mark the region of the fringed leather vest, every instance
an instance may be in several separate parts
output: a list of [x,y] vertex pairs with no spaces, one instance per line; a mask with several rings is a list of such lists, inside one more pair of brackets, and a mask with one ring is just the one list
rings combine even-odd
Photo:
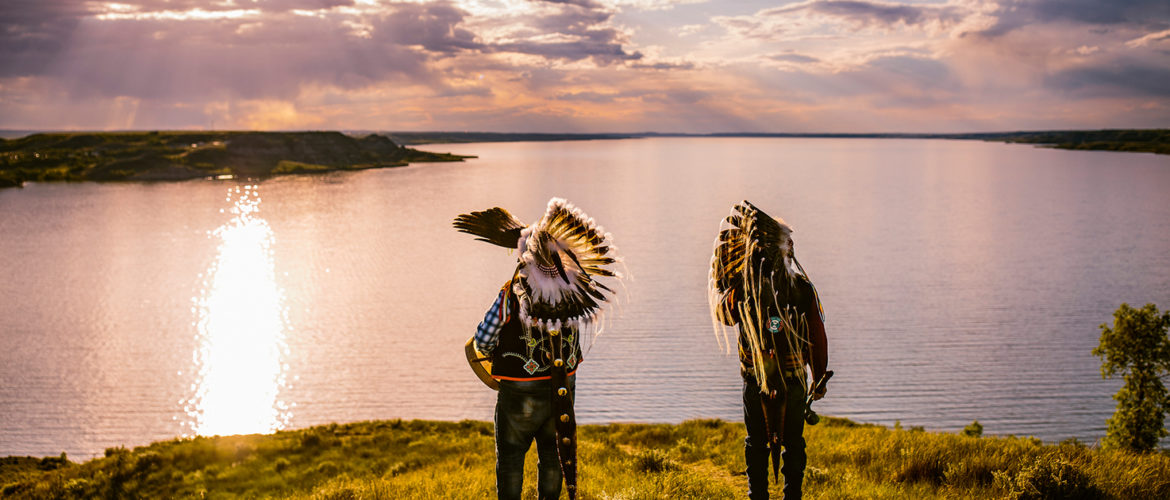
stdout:
[[[803,327],[806,322],[805,316],[814,314],[820,315],[820,307],[811,283],[806,277],[798,275],[794,281],[793,294],[789,303],[798,315],[794,319],[800,323],[796,332],[802,335],[787,342],[771,342],[772,336],[780,333],[783,327],[779,311],[774,303],[765,304],[765,315],[761,315],[765,324],[757,326],[760,330],[773,334],[765,336],[765,350],[774,350],[782,372],[787,373],[800,370],[807,361],[804,357],[807,353],[790,352],[789,343],[808,344],[807,329]],[[740,327],[739,352],[741,364],[741,376],[754,378],[753,361],[750,351],[744,348],[747,343],[742,323]]]
[[[497,346],[493,353],[492,377],[498,380],[513,380],[517,381],[546,380],[550,378],[550,367],[557,356],[552,351],[552,343],[549,334],[545,329],[533,326],[524,329],[518,309],[519,299],[509,290],[507,301],[510,320],[501,327]],[[564,335],[563,352],[561,357],[567,368],[567,375],[572,375],[582,360],[579,335],[575,327],[564,326],[559,334]]]

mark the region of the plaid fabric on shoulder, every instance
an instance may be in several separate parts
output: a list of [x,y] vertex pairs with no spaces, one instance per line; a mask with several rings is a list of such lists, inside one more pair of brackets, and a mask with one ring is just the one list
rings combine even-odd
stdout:
[[498,343],[499,332],[503,325],[507,323],[510,319],[508,308],[506,304],[507,298],[506,292],[502,290],[485,315],[483,320],[478,326],[475,336],[476,347],[482,354],[490,354],[495,348]]

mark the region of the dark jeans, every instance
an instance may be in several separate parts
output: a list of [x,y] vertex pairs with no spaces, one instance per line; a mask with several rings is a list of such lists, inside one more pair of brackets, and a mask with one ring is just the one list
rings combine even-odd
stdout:
[[[746,377],[744,383],[743,393],[744,415],[747,432],[745,440],[745,456],[749,486],[749,498],[756,500],[768,500],[768,479],[770,475],[768,434],[759,387],[754,378]],[[781,469],[784,479],[784,500],[799,500],[806,461],[805,444],[803,435],[806,389],[798,378],[785,378],[787,389],[784,401],[784,427],[782,431],[783,465]]]
[[[557,499],[560,495],[563,480],[556,445],[555,416],[552,406],[551,383],[547,380],[522,382],[501,380],[498,395],[495,416],[495,431],[497,462],[496,467],[498,498],[502,500],[520,500],[523,487],[524,458],[534,438],[537,444],[538,466],[538,494],[540,499]],[[569,377],[569,390],[574,391],[574,377]]]

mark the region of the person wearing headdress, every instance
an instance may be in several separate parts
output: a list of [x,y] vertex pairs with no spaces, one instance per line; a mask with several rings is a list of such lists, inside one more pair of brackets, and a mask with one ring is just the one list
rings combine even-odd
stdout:
[[[772,457],[772,474],[777,480],[782,458],[784,482],[783,491],[785,500],[800,499],[806,458],[803,428],[807,417],[810,423],[817,422],[808,405],[823,396],[831,371],[827,371],[827,343],[820,301],[810,279],[795,257],[791,228],[781,219],[771,217],[746,200],[734,205],[730,215],[723,220],[715,244],[709,279],[709,304],[718,339],[723,350],[730,351],[729,329],[737,334],[746,429],[745,455],[750,499],[768,499],[768,457]],[[810,388],[810,381],[818,382]]]
[[495,411],[496,473],[497,494],[500,499],[520,499],[523,483],[524,456],[535,439],[537,445],[538,465],[538,495],[540,499],[558,499],[563,483],[570,499],[576,499],[577,483],[575,398],[575,373],[583,359],[582,345],[588,346],[601,332],[603,307],[613,299],[614,291],[601,280],[619,280],[620,274],[610,269],[617,261],[610,237],[594,221],[564,199],[552,198],[544,215],[535,223],[527,226],[500,207],[457,216],[454,227],[481,240],[517,251],[518,263],[511,277],[506,281],[465,349],[473,369],[488,386],[499,389]]

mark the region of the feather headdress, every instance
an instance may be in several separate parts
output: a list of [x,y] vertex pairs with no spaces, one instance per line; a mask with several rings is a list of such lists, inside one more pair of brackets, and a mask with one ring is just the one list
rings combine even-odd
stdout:
[[[723,220],[714,246],[709,279],[709,304],[717,338],[723,351],[730,352],[732,342],[730,333],[735,325],[740,324],[741,335],[748,343],[743,347],[755,361],[756,378],[766,392],[770,383],[775,383],[773,368],[766,362],[768,350],[783,347],[792,355],[802,357],[807,347],[800,339],[807,339],[807,325],[796,308],[795,279],[807,277],[795,256],[791,237],[792,229],[781,219],[771,217],[745,199],[733,207],[730,214]],[[767,323],[769,309],[777,311],[781,319],[780,332],[770,332],[761,327]]]
[[576,499],[577,472],[576,459],[576,424],[572,392],[566,387],[570,368],[575,368],[579,345],[588,345],[600,335],[602,306],[613,298],[614,291],[597,279],[601,278],[620,280],[621,275],[610,268],[617,262],[611,236],[580,210],[562,198],[552,198],[544,215],[534,224],[526,225],[500,207],[458,216],[453,223],[457,230],[474,235],[481,240],[518,251],[518,263],[509,286],[519,299],[519,316],[528,339],[533,330],[544,332],[538,337],[548,344],[547,352],[554,358],[549,369],[549,379],[553,388],[553,407],[558,416],[555,421],[558,456],[570,500]]
[[562,198],[551,198],[545,213],[535,224],[526,225],[503,208],[496,207],[483,211],[459,215],[453,223],[457,230],[476,236],[478,240],[517,250],[519,261],[512,281],[521,283],[525,292],[520,309],[521,316],[528,325],[556,329],[563,325],[574,325],[585,339],[600,334],[602,306],[613,299],[614,291],[597,278],[621,280],[622,274],[612,269],[618,260],[611,236],[578,208]]

